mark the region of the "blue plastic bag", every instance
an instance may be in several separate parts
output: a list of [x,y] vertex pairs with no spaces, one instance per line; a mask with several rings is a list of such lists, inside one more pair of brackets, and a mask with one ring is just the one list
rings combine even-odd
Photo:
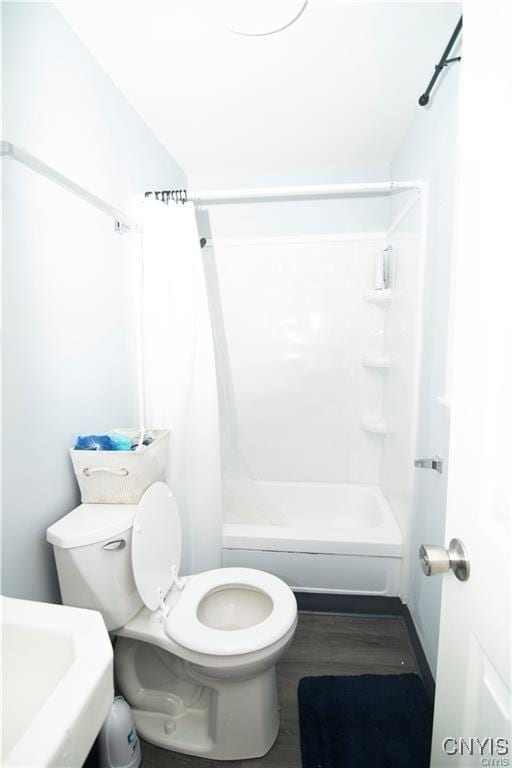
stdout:
[[85,436],[79,436],[76,441],[74,448],[76,450],[97,450],[110,451],[117,450],[116,444],[109,435],[89,435]]
[[108,434],[108,436],[115,445],[115,449],[119,451],[130,451],[132,448],[132,440],[123,435],[115,433]]

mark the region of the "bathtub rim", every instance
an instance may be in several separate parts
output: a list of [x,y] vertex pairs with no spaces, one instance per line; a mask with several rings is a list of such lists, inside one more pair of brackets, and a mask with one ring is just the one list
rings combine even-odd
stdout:
[[[222,545],[223,549],[235,549],[305,553],[310,554],[357,555],[369,557],[391,557],[400,558],[403,554],[403,536],[392,510],[380,486],[367,484],[331,483],[301,483],[297,485],[350,486],[373,496],[378,505],[383,520],[380,524],[372,527],[346,528],[331,526],[312,527],[251,522],[223,522]],[[256,483],[284,485],[288,482],[260,481]]]
[[294,528],[287,526],[239,524],[225,523],[223,527],[222,545],[224,549],[237,549],[316,554],[341,554],[374,557],[401,557],[403,552],[403,544],[401,535],[397,525],[395,530],[390,526],[383,525],[373,529],[352,530],[342,537],[339,530],[331,528]]

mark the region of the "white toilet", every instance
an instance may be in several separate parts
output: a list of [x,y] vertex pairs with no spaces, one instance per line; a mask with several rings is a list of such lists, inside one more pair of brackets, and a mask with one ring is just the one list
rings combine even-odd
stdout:
[[82,504],[48,529],[47,538],[54,548],[62,599],[65,604],[95,609],[102,612],[108,629],[117,636],[114,653],[116,679],[120,691],[133,708],[136,727],[141,736],[156,745],[176,751],[216,759],[244,759],[263,756],[278,737],[279,719],[274,666],[291,642],[297,623],[296,599],[288,586],[277,577],[254,569],[228,568],[213,570],[180,579],[181,529],[177,505],[170,489],[161,481],[148,488],[138,505]]

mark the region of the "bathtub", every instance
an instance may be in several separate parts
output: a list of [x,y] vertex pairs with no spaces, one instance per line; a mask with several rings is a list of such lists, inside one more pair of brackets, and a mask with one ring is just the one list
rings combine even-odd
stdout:
[[268,500],[268,507],[260,520],[254,511],[249,519],[231,509],[223,527],[223,565],[252,567],[271,572],[299,591],[330,592],[358,595],[374,595],[397,596],[399,592],[402,545],[402,535],[388,503],[379,487],[370,485],[255,481],[259,497]]

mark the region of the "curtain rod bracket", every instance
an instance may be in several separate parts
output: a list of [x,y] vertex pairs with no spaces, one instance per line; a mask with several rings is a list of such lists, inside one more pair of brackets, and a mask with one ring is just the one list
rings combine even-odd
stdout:
[[138,227],[135,229],[126,225],[125,223],[119,220],[115,219],[114,222],[114,231],[118,234],[122,235],[123,234],[129,234],[139,230]]

